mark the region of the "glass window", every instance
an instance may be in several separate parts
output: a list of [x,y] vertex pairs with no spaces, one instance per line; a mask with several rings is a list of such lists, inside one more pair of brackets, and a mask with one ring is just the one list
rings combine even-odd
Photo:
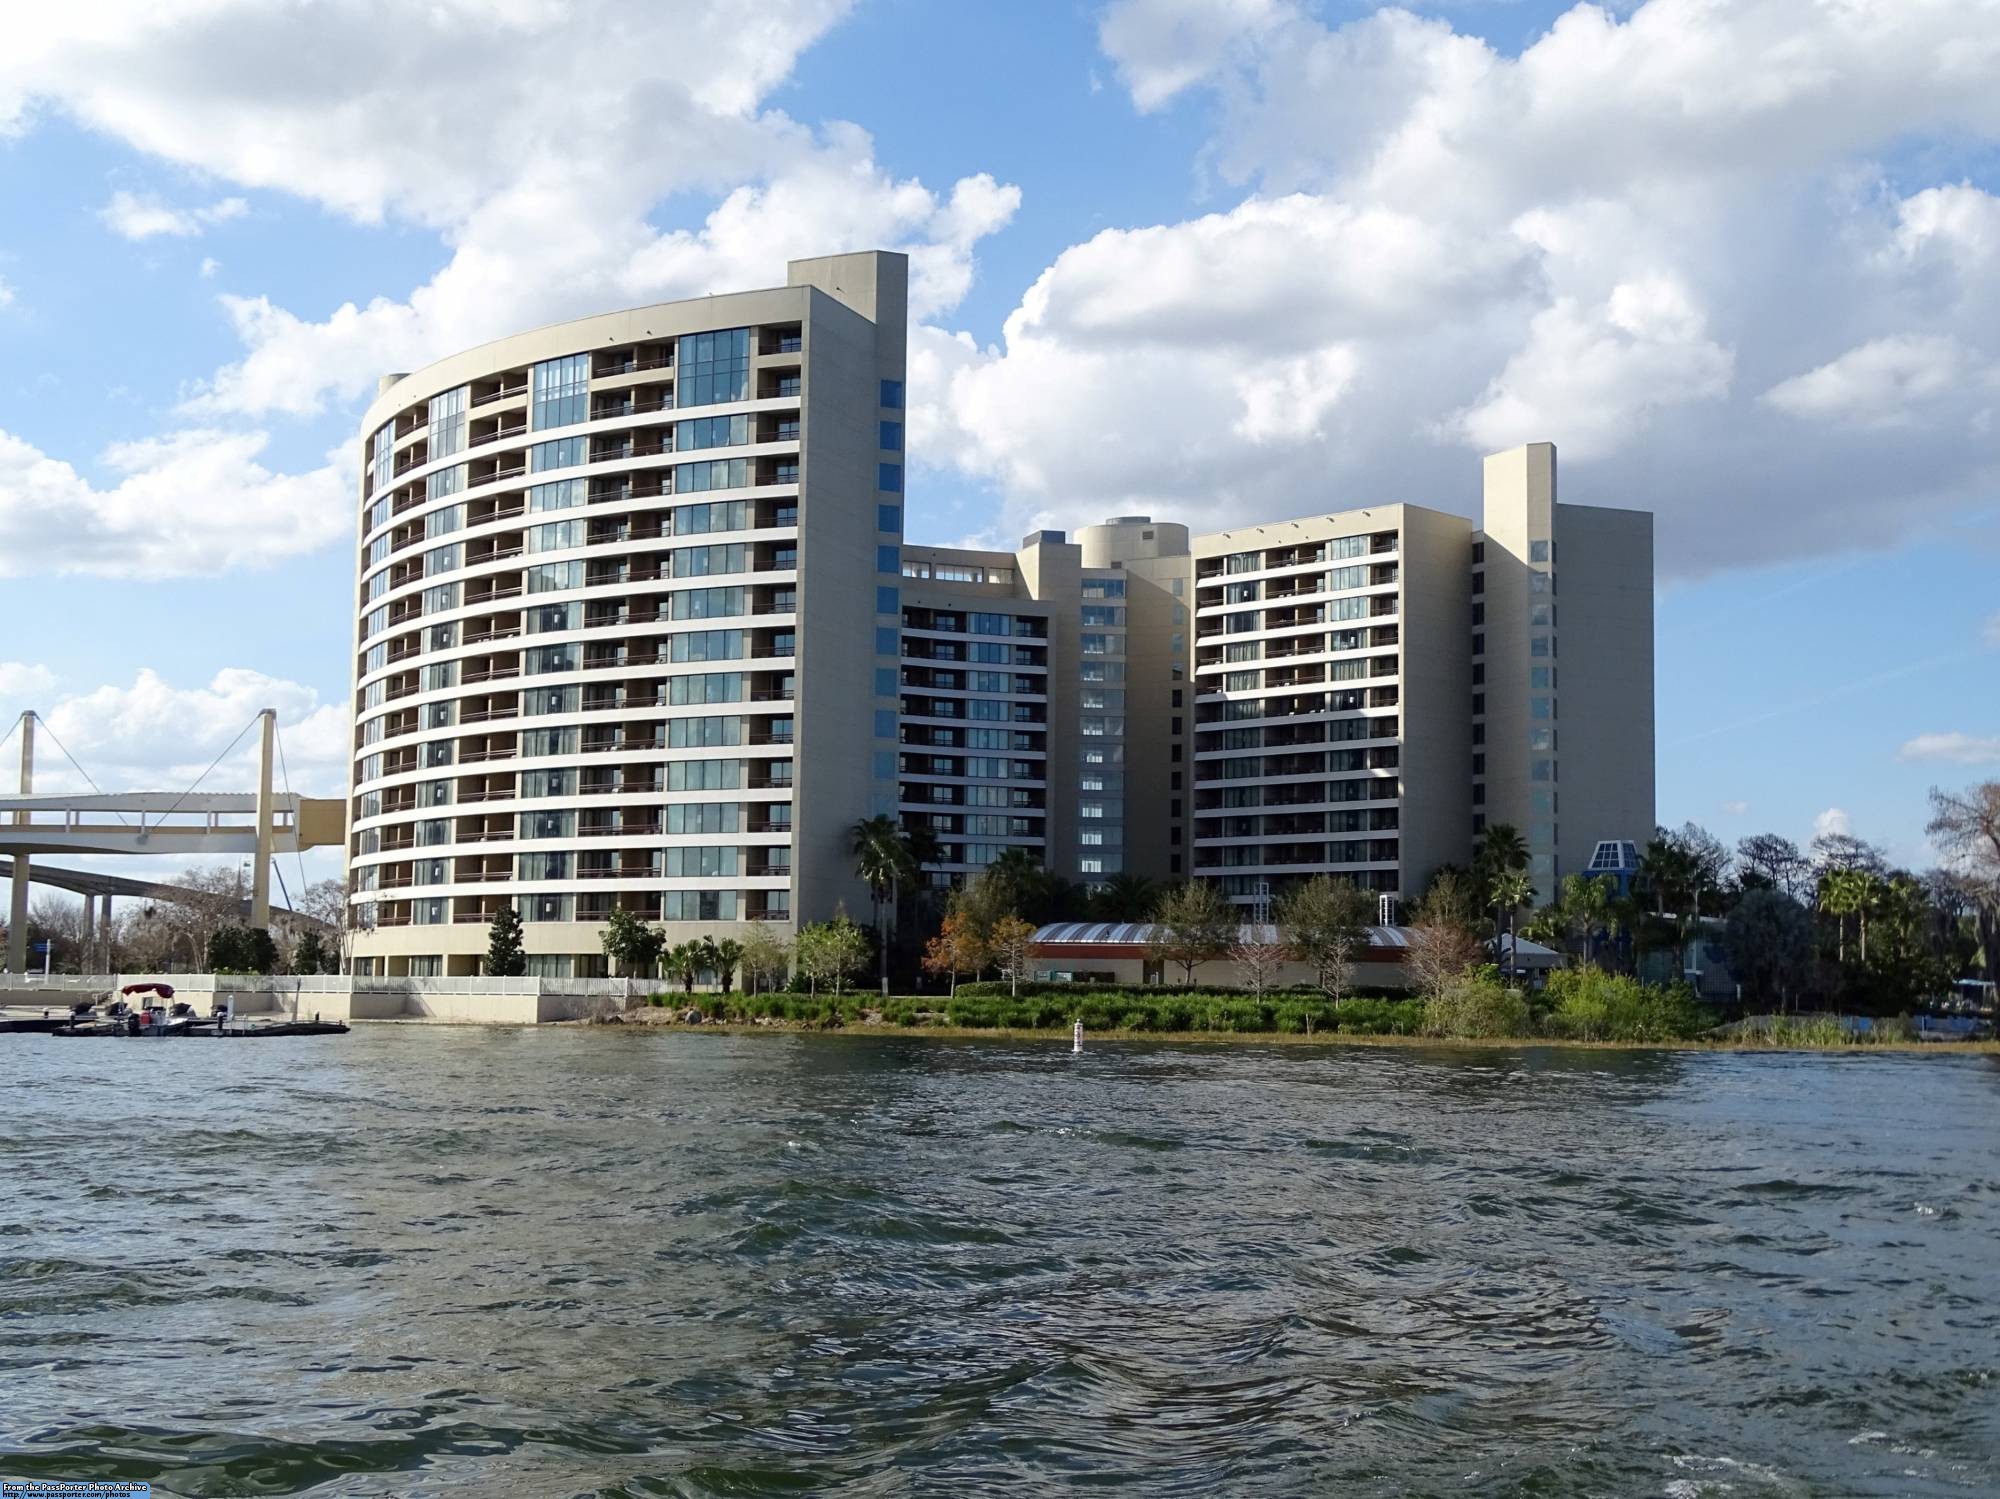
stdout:
[[877,572],[899,576],[901,567],[900,548],[892,544],[884,544],[877,547]]
[[904,405],[904,383],[899,380],[885,380],[880,382],[880,406],[890,409],[902,409]]
[[876,628],[875,650],[877,655],[898,655],[900,650],[898,630],[892,626],[882,626]]
[[899,588],[892,586],[878,586],[876,590],[876,611],[878,615],[897,615],[900,609],[899,598]]
[[433,501],[460,492],[466,487],[466,466],[460,463],[430,474],[426,480],[426,500]]
[[749,392],[748,329],[732,329],[683,336],[677,340],[676,407],[688,407],[746,399]]
[[878,464],[878,489],[887,492],[901,492],[903,488],[903,472],[901,463],[883,462]]
[[750,483],[748,459],[739,458],[707,461],[679,465],[675,467],[674,488],[676,493],[690,493],[745,487]]
[[1547,539],[1532,540],[1529,545],[1529,561],[1534,562],[1545,562],[1549,561],[1550,544]]
[[379,429],[374,435],[372,442],[371,462],[373,487],[377,489],[385,488],[393,477],[394,422],[390,422]]
[[429,403],[428,456],[432,461],[461,452],[465,446],[468,387],[462,386],[433,397]]
[[675,431],[675,450],[693,450],[717,447],[742,446],[750,442],[749,417],[739,414],[694,419],[677,423]]
[[900,505],[892,504],[879,504],[878,509],[878,531],[900,534],[902,527],[902,510]]
[[580,507],[586,503],[586,481],[578,478],[530,486],[527,491],[528,510],[545,511]]
[[579,466],[587,462],[586,441],[583,437],[572,437],[536,443],[529,448],[529,465],[532,472]]
[[885,421],[880,422],[880,435],[879,448],[888,451],[901,451],[903,447],[903,424],[899,421]]
[[587,415],[588,355],[579,354],[535,363],[531,371],[531,427],[536,430],[573,424],[585,420]]
[[892,697],[898,694],[898,681],[896,668],[891,667],[879,667],[874,670],[875,695]]

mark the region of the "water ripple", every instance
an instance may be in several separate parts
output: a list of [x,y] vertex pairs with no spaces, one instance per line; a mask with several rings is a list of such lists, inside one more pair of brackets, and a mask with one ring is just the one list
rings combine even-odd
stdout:
[[148,1479],[160,1494],[1038,1494],[1079,1485],[1161,1494],[1968,1494],[2000,1489],[1999,1067],[1971,1059],[1105,1045],[1072,1059],[1062,1045],[385,1028],[232,1058],[225,1049],[75,1048],[32,1036],[0,1048],[10,1122],[0,1151],[0,1474]]

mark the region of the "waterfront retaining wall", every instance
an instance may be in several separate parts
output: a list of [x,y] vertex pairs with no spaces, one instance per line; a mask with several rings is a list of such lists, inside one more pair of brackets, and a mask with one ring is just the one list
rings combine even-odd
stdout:
[[587,1017],[602,1008],[624,1010],[656,986],[646,981],[515,978],[404,978],[315,975],[294,977],[197,974],[124,974],[120,975],[54,975],[46,980],[0,976],[0,1005],[35,1010],[60,1010],[81,999],[100,996],[134,983],[161,982],[205,1014],[220,1000],[233,1000],[238,1015],[287,1015],[295,1008],[302,1017],[342,1022],[392,1020],[453,1024],[527,1025]]

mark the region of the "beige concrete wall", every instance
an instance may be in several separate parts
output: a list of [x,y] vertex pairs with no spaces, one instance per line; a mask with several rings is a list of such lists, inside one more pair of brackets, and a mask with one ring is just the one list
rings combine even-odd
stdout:
[[[1550,872],[1535,860],[1553,857],[1553,845],[1535,840],[1534,830],[1554,822],[1547,801],[1560,787],[1561,764],[1554,782],[1535,782],[1530,775],[1534,759],[1560,760],[1554,752],[1530,749],[1531,727],[1545,726],[1530,720],[1530,697],[1548,694],[1530,689],[1531,666],[1561,667],[1561,649],[1567,642],[1557,628],[1531,626],[1531,608],[1555,600],[1530,593],[1531,575],[1550,570],[1551,562],[1532,560],[1535,544],[1552,542],[1556,486],[1556,453],[1552,444],[1537,442],[1484,459],[1483,541],[1485,585],[1483,594],[1485,657],[1484,681],[1476,689],[1485,699],[1484,755],[1486,796],[1482,809],[1489,824],[1510,823],[1528,840],[1538,899],[1549,899],[1554,889]],[[1556,655],[1533,657],[1529,643],[1536,635],[1551,639]]]
[[1082,570],[1080,549],[1057,532],[1045,532],[1026,538],[1015,559],[1025,593],[1048,608],[1050,679],[1047,734],[1049,765],[1046,867],[1068,879],[1076,880],[1076,810],[1078,770],[1077,702]]
[[[875,712],[896,710],[897,695],[875,693],[875,670],[897,666],[895,655],[876,656],[875,629],[899,624],[895,613],[877,615],[877,586],[900,587],[900,575],[876,572],[877,545],[898,539],[877,533],[878,503],[904,504],[904,494],[878,494],[879,421],[905,419],[905,412],[881,410],[880,381],[904,379],[906,256],[864,255],[795,263],[792,274],[815,282],[805,337],[804,439],[801,472],[797,715],[794,763],[793,907],[797,923],[829,919],[839,908],[866,925],[872,909],[866,886],[853,874],[851,826],[878,812],[894,816],[893,735],[879,740],[874,733]],[[890,755],[892,774],[878,785],[874,774],[877,751]],[[854,305],[837,302],[820,284],[829,284]]]
[[1415,901],[1440,865],[1468,863],[1472,844],[1469,617],[1472,526],[1464,517],[1415,506],[1398,506],[1401,537],[1401,589],[1402,804],[1400,813],[1401,895],[1406,903]]
[[1561,772],[1557,863],[1561,874],[1583,873],[1598,840],[1629,839],[1643,848],[1655,826],[1655,705],[1653,519],[1650,513],[1560,504],[1555,509],[1555,548],[1562,649],[1559,680]]
[[1193,769],[1188,750],[1194,714],[1191,646],[1193,626],[1192,559],[1182,529],[1179,551],[1125,562],[1128,610],[1124,865],[1127,872],[1158,881],[1184,879],[1189,867]]

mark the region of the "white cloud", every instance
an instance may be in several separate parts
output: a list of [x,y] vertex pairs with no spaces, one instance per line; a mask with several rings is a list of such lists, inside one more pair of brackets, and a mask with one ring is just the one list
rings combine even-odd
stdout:
[[1532,319],[1526,345],[1510,359],[1474,406],[1456,415],[1447,425],[1481,450],[1500,450],[1560,434],[1562,452],[1573,459],[1593,458],[1621,447],[1661,408],[1722,398],[1728,392],[1734,365],[1733,354],[1706,337],[1706,319],[1685,288],[1666,276],[1618,284],[1602,307],[1586,309],[1562,297]]
[[13,288],[4,278],[0,278],[0,310],[4,310],[14,302],[16,294]]
[[[308,685],[235,666],[218,671],[205,686],[181,687],[151,669],[141,669],[129,685],[106,685],[61,700],[43,714],[58,740],[105,790],[180,790],[198,778],[266,706],[277,710],[279,737],[292,790],[306,795],[341,795],[346,783],[350,719],[346,702],[327,703]],[[209,789],[242,790],[255,785],[257,737],[252,729],[202,784]],[[80,789],[82,782],[66,763],[49,766],[48,790]]]
[[1847,811],[1838,807],[1828,807],[1815,816],[1813,824],[1813,834],[1815,838],[1835,836],[1851,836],[1853,831],[1852,819]]
[[95,486],[67,463],[48,456],[21,439],[0,430],[0,577],[28,573],[83,573],[119,577],[206,576],[231,567],[264,565],[352,533],[351,489],[332,464],[298,476],[274,473],[260,461],[266,435],[186,428],[155,439],[113,445],[101,458],[118,478],[110,487]]
[[1776,385],[1764,394],[1763,400],[1796,417],[1876,428],[1906,424],[1925,406],[1962,387],[1971,375],[1972,360],[1956,339],[1946,335],[1907,335],[1878,339],[1849,350],[1836,359]]
[[1117,0],[1106,9],[1099,26],[1100,46],[1116,63],[1119,74],[1141,110],[1155,110],[1194,84],[1213,75],[1222,66],[1228,53],[1245,41],[1265,33],[1296,12],[1281,0]]
[[[1759,396],[1881,340],[1956,338],[1969,374],[2000,362],[2000,278],[1990,274],[1995,200],[1956,179],[1886,184],[1877,158],[1952,164],[2000,140],[2000,51],[1991,0],[1864,0],[1805,7],[1788,0],[1653,0],[1635,7],[1576,6],[1515,58],[1408,9],[1328,25],[1328,8],[1259,0],[1121,0],[1105,12],[1099,40],[1141,111],[1194,96],[1219,122],[1200,165],[1245,193],[1234,207],[1188,220],[1105,232],[1058,255],[1021,301],[996,348],[919,332],[912,451],[997,483],[1004,496],[992,537],[1142,507],[1202,526],[1245,513],[1289,515],[1389,498],[1464,509],[1476,491],[1475,453],[1534,438],[1560,445],[1566,497],[1656,510],[1663,570],[1674,575],[1906,538],[1929,521],[1986,501],[2000,478],[2000,428],[1966,392],[1935,399],[1950,443],[1912,421],[1888,428],[1833,421],[1803,444],[1785,399]],[[1928,376],[1912,368],[1892,392],[1915,397]],[[917,390],[920,371],[950,379],[949,392]]]
[[2000,262],[2000,198],[1965,183],[1928,188],[1902,199],[1897,206],[1897,222],[1891,245],[1894,257],[1909,265],[1938,261],[1956,273],[1971,277]]
[[[804,125],[762,104],[806,48],[849,11],[851,0],[768,0],[752,23],[727,3],[639,7],[607,0],[444,0],[394,22],[395,46],[381,45],[389,19],[362,0],[281,12],[252,0],[133,3],[47,9],[15,18],[0,63],[0,137],[57,113],[174,165],[238,188],[285,191],[365,224],[393,219],[433,229],[446,246],[441,269],[412,292],[324,310],[289,307],[254,291],[217,298],[243,346],[242,358],[187,384],[181,416],[200,426],[116,450],[125,478],[101,492],[21,439],[0,436],[0,535],[48,536],[80,519],[64,556],[80,571],[204,570],[263,559],[346,535],[351,522],[330,468],[288,477],[255,466],[228,473],[224,455],[255,458],[265,435],[217,429],[272,412],[304,417],[372,395],[378,377],[518,329],[612,307],[782,282],[787,257],[873,247],[906,249],[913,259],[912,312],[920,317],[955,306],[972,283],[975,247],[1016,212],[1019,190],[975,172],[938,191],[879,167],[868,135],[850,124]],[[105,208],[106,221],[134,236],[185,233],[242,210],[240,197],[190,211],[122,192]],[[696,229],[660,229],[655,213],[720,195]],[[478,78],[479,87],[438,87],[439,78]]]
[[1751,802],[1740,800],[1729,800],[1721,803],[1719,810],[1726,816],[1739,817],[1747,815],[1751,809]]
[[228,197],[202,207],[178,208],[164,203],[157,196],[118,190],[99,211],[99,217],[106,226],[124,238],[139,241],[159,236],[196,237],[209,226],[243,216],[249,210],[246,201],[240,197]]
[[2000,736],[1975,736],[1960,732],[1921,734],[1906,741],[1897,751],[1897,759],[1904,761],[1926,761],[1973,765],[1977,764],[2000,763]]
[[212,257],[204,257],[199,266],[199,274],[205,279],[213,277],[220,270],[220,262]]
[[44,666],[36,664],[0,661],[0,703],[33,698],[52,690],[56,680],[54,673]]

